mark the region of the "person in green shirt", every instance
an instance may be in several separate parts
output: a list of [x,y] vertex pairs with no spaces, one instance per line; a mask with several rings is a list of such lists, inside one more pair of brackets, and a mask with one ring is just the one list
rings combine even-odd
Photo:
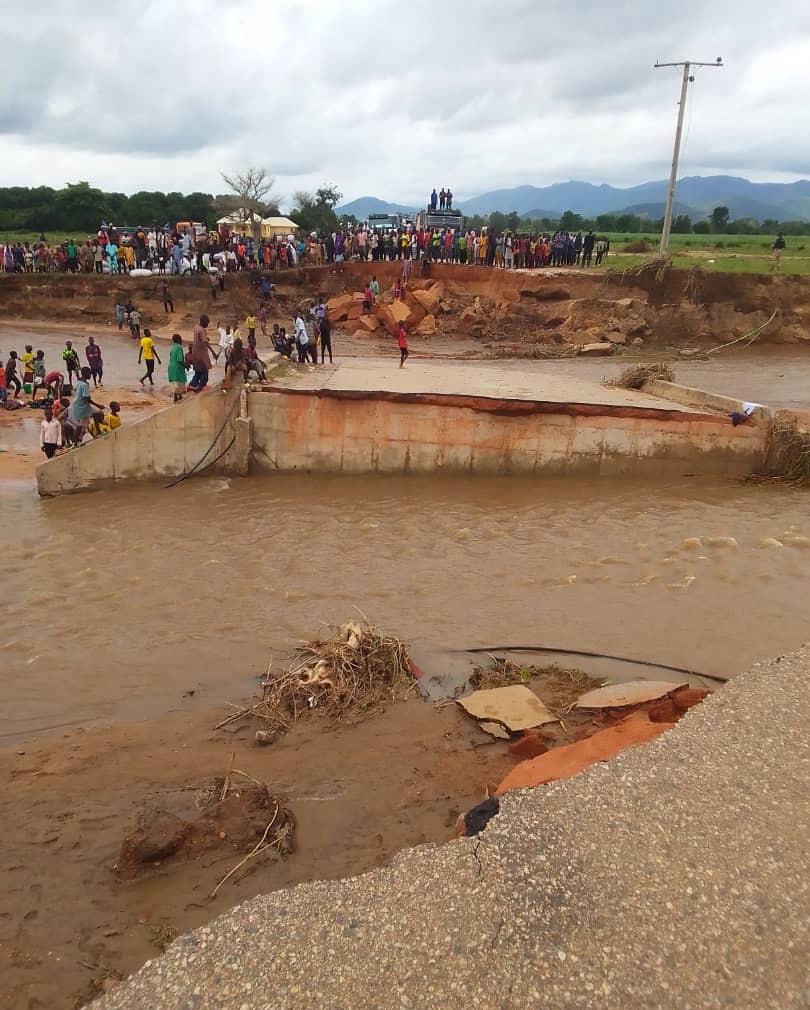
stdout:
[[168,364],[168,381],[174,384],[174,403],[182,400],[186,390],[186,373],[185,356],[182,344],[182,336],[176,333],[172,335],[172,344],[170,350]]

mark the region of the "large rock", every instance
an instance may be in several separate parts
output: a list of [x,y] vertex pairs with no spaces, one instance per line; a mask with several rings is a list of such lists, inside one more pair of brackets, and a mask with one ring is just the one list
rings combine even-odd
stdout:
[[362,315],[357,319],[358,327],[358,332],[363,333],[372,333],[378,330],[380,326],[380,321],[375,315]]
[[427,312],[418,300],[414,296],[414,292],[408,289],[404,293],[402,299],[409,308],[411,312],[410,326],[413,326],[421,320]]
[[608,341],[603,342],[591,343],[581,346],[579,353],[583,356],[611,356],[614,352],[614,345]]
[[413,298],[418,302],[426,314],[435,315],[439,310],[440,302],[440,298],[435,292],[435,287],[428,290],[414,290],[412,293]]
[[405,322],[406,326],[410,326],[414,320],[414,312],[406,302],[397,299],[389,304],[380,305],[377,311],[378,318],[389,333],[394,335],[400,322]]
[[327,303],[327,313],[330,323],[334,324],[345,321],[348,317],[348,313],[354,302],[352,294],[344,294],[331,299]]
[[425,337],[434,335],[437,332],[436,319],[434,315],[428,314],[420,321],[413,331],[416,335]]
[[604,338],[610,343],[616,345],[625,345],[627,341],[626,333],[614,330],[606,333]]

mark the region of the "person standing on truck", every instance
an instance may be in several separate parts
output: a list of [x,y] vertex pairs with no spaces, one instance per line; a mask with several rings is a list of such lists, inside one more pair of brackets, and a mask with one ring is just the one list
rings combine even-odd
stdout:
[[437,193],[434,186],[430,198],[430,205],[431,211],[435,212],[437,204]]

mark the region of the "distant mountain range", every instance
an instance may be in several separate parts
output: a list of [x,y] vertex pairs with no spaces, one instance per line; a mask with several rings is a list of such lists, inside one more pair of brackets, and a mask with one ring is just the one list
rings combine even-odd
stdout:
[[[605,213],[639,213],[655,218],[663,217],[668,181],[660,180],[624,188],[573,181],[538,187],[527,185],[488,192],[459,204],[466,214],[487,214],[497,211],[508,213],[515,211],[522,216],[535,218],[556,217],[568,209],[589,218]],[[749,217],[761,221],[766,219],[810,221],[810,180],[787,183],[756,183],[734,176],[705,176],[679,179],[675,214],[686,213],[694,220],[709,216],[715,206],[728,206],[731,219]],[[355,214],[358,219],[367,217],[369,213],[412,213],[414,208],[369,197],[362,197],[338,208],[339,213]]]
[[374,197],[364,196],[336,208],[337,214],[354,215],[358,221],[365,219],[371,214],[382,213],[389,213],[412,214],[416,213],[417,208],[400,204],[390,203]]

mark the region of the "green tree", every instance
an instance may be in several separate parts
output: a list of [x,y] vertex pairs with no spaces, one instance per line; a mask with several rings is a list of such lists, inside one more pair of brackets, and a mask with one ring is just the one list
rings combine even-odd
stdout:
[[641,229],[642,221],[639,215],[629,213],[625,213],[616,217],[616,231],[624,233],[638,233]]
[[513,210],[506,217],[506,229],[509,231],[514,232],[518,231],[521,225],[521,221],[520,216],[517,211]]
[[616,214],[611,213],[607,213],[596,216],[596,227],[601,232],[614,232],[618,231],[617,222],[618,218]]
[[679,214],[674,220],[672,224],[671,231],[674,233],[687,234],[692,232],[692,224],[690,216],[685,214]]
[[209,228],[213,228],[216,218],[213,196],[207,193],[194,192],[184,197],[184,219],[206,223]]
[[582,216],[570,210],[566,210],[561,216],[559,222],[559,228],[564,231],[571,232],[576,232],[582,229],[583,224],[583,220]]
[[505,231],[507,226],[507,220],[506,215],[501,212],[496,211],[489,214],[487,220],[487,226],[492,232],[499,233]]
[[716,233],[724,233],[729,220],[730,215],[729,208],[724,206],[717,206],[712,210],[711,217],[711,222],[712,230]]
[[694,223],[693,228],[693,233],[698,234],[709,234],[711,231],[711,225],[709,221],[704,219],[705,220],[700,220]]
[[342,198],[342,193],[335,186],[321,186],[314,194],[304,191],[297,191],[293,197],[294,205],[290,212],[291,216],[299,226],[303,232],[310,232],[314,231],[320,234],[326,234],[336,229],[340,223],[334,209]]
[[102,221],[108,216],[109,210],[105,195],[102,191],[92,187],[85,181],[67,185],[56,194],[56,215],[60,224],[55,225],[66,231],[87,232],[95,232]]

